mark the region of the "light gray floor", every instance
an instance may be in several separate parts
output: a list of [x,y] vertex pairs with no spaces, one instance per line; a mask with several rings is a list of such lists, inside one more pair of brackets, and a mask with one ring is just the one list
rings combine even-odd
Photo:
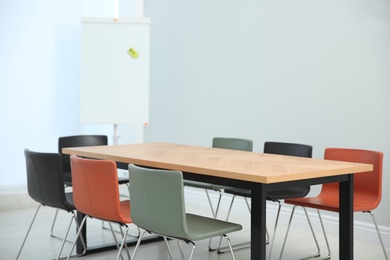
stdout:
[[[25,209],[6,211],[0,211],[0,259],[3,260],[15,259],[25,234],[35,211],[35,208],[27,208]],[[58,240],[50,237],[50,229],[55,211],[51,208],[43,207],[38,215],[22,253],[19,259],[51,259],[55,258],[62,242]],[[298,259],[316,251],[315,246],[310,233],[305,229],[292,228],[288,243],[283,259]],[[359,241],[355,241],[355,259],[368,259],[373,260],[385,259],[382,250],[379,245]],[[141,246],[137,254],[137,259],[150,260],[164,259],[169,259],[165,244],[161,242],[154,243]],[[114,241],[109,231],[102,229],[101,221],[91,220],[88,227],[88,241],[90,245],[97,245],[101,243]],[[208,251],[208,241],[202,241],[197,243],[194,259],[213,260],[231,259],[230,253],[220,254]],[[248,218],[233,218],[230,220],[244,225],[244,230],[230,235],[233,244],[247,241],[249,237],[249,222]],[[100,260],[111,259],[115,259],[117,250],[112,250],[107,252],[91,254],[78,259],[95,259]],[[272,259],[279,259],[278,255],[280,251],[282,240],[286,227],[282,225],[278,230],[276,242],[274,248],[274,253]],[[64,234],[66,224],[69,220],[69,216],[66,212],[61,212],[56,227],[56,234]],[[333,256],[332,259],[338,259],[338,236],[329,236]],[[236,250],[235,252],[237,260],[241,260],[249,259],[250,249]],[[207,208],[201,208],[189,205],[187,206],[188,212],[194,212],[200,214],[210,215]],[[179,250],[175,241],[169,241],[176,259],[180,259]],[[326,248],[320,233],[318,235],[324,255],[326,253]],[[70,244],[66,244],[64,250],[64,254],[68,253],[70,249]],[[74,227],[72,229],[71,239],[75,237]],[[189,252],[191,247],[184,245],[184,248]],[[268,229],[272,231],[272,225],[268,225]],[[134,227],[131,229],[133,233],[137,230]],[[130,247],[130,255],[134,248]],[[389,247],[387,251],[389,255]]]

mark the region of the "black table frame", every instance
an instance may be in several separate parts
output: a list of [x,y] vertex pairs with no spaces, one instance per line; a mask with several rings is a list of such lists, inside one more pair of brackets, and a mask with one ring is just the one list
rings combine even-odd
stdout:
[[340,193],[339,197],[340,201],[339,224],[339,258],[345,260],[353,260],[354,256],[353,225],[353,196],[354,174],[348,174],[326,177],[312,178],[301,180],[267,184],[244,181],[230,179],[203,175],[186,173],[184,178],[199,181],[234,187],[242,188],[251,190],[251,260],[266,260],[266,195],[268,191],[279,190],[284,188],[304,186],[314,185],[337,182],[340,182]]
[[[354,181],[353,174],[347,174],[327,177],[311,178],[301,180],[267,184],[210,176],[199,174],[184,173],[184,178],[186,179],[240,188],[251,190],[251,260],[266,260],[266,195],[268,191],[279,190],[283,188],[292,187],[315,185],[336,182],[340,183],[340,190],[339,235],[339,258],[345,260],[353,260],[354,256],[353,210],[353,189]],[[91,248],[87,248],[86,254],[108,250],[116,248],[116,244],[112,244]],[[79,239],[77,243],[77,253],[82,255],[83,247]],[[80,224],[85,215],[81,212],[77,212],[77,217]],[[159,238],[151,238],[141,241],[144,243],[162,240]],[[87,246],[86,231],[86,224],[81,232]],[[135,245],[136,241],[129,241],[128,246]]]

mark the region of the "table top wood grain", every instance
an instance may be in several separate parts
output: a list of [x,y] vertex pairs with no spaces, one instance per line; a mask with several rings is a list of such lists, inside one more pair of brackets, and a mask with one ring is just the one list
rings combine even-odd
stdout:
[[374,167],[369,164],[353,163],[311,158],[307,158],[269,154],[197,146],[167,143],[143,143],[141,144],[135,144],[103,146],[64,148],[63,153],[99,159],[106,159],[124,163],[130,163],[152,167],[176,170],[212,176],[242,180],[267,184],[290,181],[324,177],[371,171]]

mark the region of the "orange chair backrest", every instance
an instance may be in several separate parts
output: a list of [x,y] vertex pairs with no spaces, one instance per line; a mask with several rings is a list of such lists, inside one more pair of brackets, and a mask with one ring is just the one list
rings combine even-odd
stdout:
[[[329,160],[333,160],[351,162],[373,164],[373,171],[355,174],[354,177],[354,192],[355,200],[363,196],[356,196],[356,194],[364,194],[363,198],[370,198],[370,205],[367,204],[367,210],[375,209],[380,203],[382,195],[382,175],[383,153],[375,151],[355,149],[333,148],[326,148],[324,158]],[[338,183],[323,184],[321,193],[333,194],[338,197],[339,187]]]
[[123,223],[123,218],[120,209],[117,169],[116,163],[114,161],[106,160],[95,160],[82,158],[72,155],[70,159],[71,163],[73,192],[74,203],[77,210],[87,215],[101,219],[119,222]]

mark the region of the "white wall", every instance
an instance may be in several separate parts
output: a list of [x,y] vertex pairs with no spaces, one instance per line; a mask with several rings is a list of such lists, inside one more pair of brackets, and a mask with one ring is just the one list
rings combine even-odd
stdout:
[[314,157],[322,158],[325,147],[348,147],[378,150],[384,152],[383,200],[377,211],[379,224],[390,226],[390,219],[386,215],[390,210],[390,177],[388,172],[390,168],[390,116],[390,2],[386,0],[322,0],[234,1],[218,0],[210,1],[146,0],[146,15],[152,19],[151,36],[151,112],[150,125],[146,130],[146,141],[165,141],[203,145],[210,145],[213,136],[230,136],[254,139],[255,151],[261,151],[264,141],[271,140],[312,144],[314,148]]
[[[6,1],[0,0],[0,130],[1,146],[0,194],[19,186],[24,190],[26,185],[25,166],[23,151],[26,148],[37,151],[57,152],[57,142],[59,136],[82,134],[107,134],[111,138],[113,134],[113,127],[109,125],[81,125],[79,117],[80,57],[80,16],[114,17],[114,0],[97,1],[83,0],[61,0],[57,1],[43,0],[32,1],[24,0]],[[119,0],[120,11],[118,17],[143,16],[143,10],[135,5],[140,4],[141,0]],[[119,125],[120,143],[135,142],[134,136],[138,133],[134,126]]]
[[40,151],[56,151],[58,136],[82,131],[77,119],[78,105],[79,70],[80,9],[78,1],[29,1],[17,0],[15,1],[1,1],[0,12],[0,33],[1,37],[0,46],[0,118],[1,126],[0,135],[2,140],[1,151],[1,156],[0,187],[4,187],[26,183],[23,149],[27,148]]

